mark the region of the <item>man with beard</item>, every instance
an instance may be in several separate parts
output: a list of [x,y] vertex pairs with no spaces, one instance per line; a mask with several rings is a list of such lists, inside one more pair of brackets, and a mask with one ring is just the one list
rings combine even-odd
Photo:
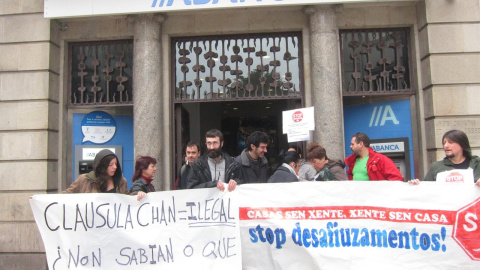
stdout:
[[205,188],[216,187],[222,191],[227,187],[228,191],[233,191],[237,185],[242,183],[239,164],[235,162],[233,158],[229,156],[226,152],[222,151],[224,141],[223,134],[218,129],[213,129],[206,132],[206,143],[207,149],[206,153],[197,159],[193,164],[188,176],[187,187],[188,189],[197,188]]
[[247,139],[246,144],[247,148],[243,150],[239,156],[235,158],[235,161],[240,164],[242,177],[245,183],[266,183],[268,179],[268,161],[265,155],[269,141],[269,137],[266,133],[259,131],[254,131]]
[[[472,156],[471,150],[468,137],[463,131],[457,130],[450,130],[445,133],[442,138],[442,144],[446,156],[443,160],[434,162],[424,178],[425,181],[436,181],[437,173],[455,169],[465,169],[472,168],[474,176],[474,181],[476,181],[476,185],[480,186],[480,157],[476,156]],[[418,179],[413,180],[418,182]]]
[[376,152],[370,147],[370,139],[366,134],[358,132],[352,136],[350,147],[353,153],[353,154],[345,159],[345,163],[350,168],[347,170],[348,180],[365,181],[388,180],[397,180],[402,181],[403,177],[398,169],[391,159],[384,155]]

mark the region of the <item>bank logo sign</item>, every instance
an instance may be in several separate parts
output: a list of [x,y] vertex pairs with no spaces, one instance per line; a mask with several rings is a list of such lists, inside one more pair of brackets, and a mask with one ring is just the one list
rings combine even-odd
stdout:
[[[332,4],[355,2],[388,2],[385,0],[339,0],[335,1],[329,0],[114,0],[85,0],[81,1],[75,0],[45,0],[44,7],[44,17],[49,18],[83,17],[90,16],[122,14],[129,14],[155,12],[163,12],[222,8],[238,8],[266,6],[297,5]],[[409,0],[395,0],[398,1],[411,1]]]
[[380,125],[380,126],[384,126],[387,121],[391,121],[393,125],[399,125],[400,122],[398,121],[392,108],[391,105],[386,105],[384,109],[384,106],[374,106],[372,114],[370,120],[369,127],[375,126],[376,127]]
[[400,152],[400,153],[405,151],[404,143],[399,141],[398,142],[380,143],[374,143],[370,144],[371,148],[375,151],[381,153],[391,153]]

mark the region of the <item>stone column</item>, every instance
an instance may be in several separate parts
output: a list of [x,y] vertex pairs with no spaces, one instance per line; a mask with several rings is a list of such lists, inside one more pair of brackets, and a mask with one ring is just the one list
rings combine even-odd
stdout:
[[161,174],[163,166],[169,166],[167,161],[161,159],[161,152],[163,147],[161,138],[165,135],[162,125],[162,90],[161,85],[162,81],[161,74],[161,27],[166,17],[158,14],[142,14],[129,17],[134,24],[134,61],[133,70],[134,112],[134,158],[143,155],[151,156],[157,159],[157,166],[158,170],[153,183],[157,190],[163,190],[165,186],[165,179]]
[[326,148],[328,157],[334,159],[344,159],[344,145],[343,122],[341,83],[340,65],[339,54],[339,41],[338,30],[336,20],[336,12],[342,7],[337,5],[318,5],[305,7],[305,13],[309,15],[310,23],[310,39],[311,71],[312,99],[315,109],[315,128],[313,139]]

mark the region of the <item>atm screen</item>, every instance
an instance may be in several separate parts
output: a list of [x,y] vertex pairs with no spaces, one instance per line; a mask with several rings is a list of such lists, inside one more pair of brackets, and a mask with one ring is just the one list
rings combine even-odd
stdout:
[[82,160],[80,161],[79,162],[79,174],[83,174],[88,173],[93,170],[93,160]]

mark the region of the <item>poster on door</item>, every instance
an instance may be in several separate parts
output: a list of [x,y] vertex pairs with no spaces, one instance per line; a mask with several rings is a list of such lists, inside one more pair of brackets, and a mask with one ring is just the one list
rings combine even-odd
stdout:
[[310,107],[306,108],[284,111],[282,112],[283,128],[283,133],[287,135],[288,142],[306,141],[310,140],[310,131],[315,129],[314,114],[314,107]]

